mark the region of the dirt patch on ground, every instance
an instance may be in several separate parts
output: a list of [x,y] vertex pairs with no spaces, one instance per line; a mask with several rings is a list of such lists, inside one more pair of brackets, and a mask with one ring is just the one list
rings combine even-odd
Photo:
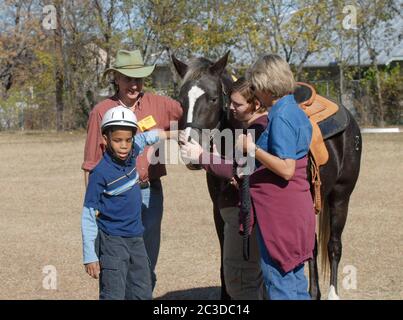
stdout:
[[[83,156],[84,134],[0,134],[0,258],[2,262],[0,266],[0,299],[98,299],[98,283],[85,274],[82,264],[80,218],[84,192],[83,176],[80,168]],[[349,217],[343,235],[343,254],[339,272],[340,297],[344,299],[403,299],[403,277],[402,273],[403,209],[402,197],[403,183],[403,135],[399,134],[363,135],[364,149],[360,179],[351,200]],[[206,185],[204,171],[191,172],[181,165],[168,165],[168,176],[163,178],[165,202],[161,251],[157,269],[158,281],[154,296],[163,299],[217,299],[219,295],[219,249]],[[352,269],[357,271],[357,288],[346,290],[343,286],[344,277],[351,274]],[[48,273],[56,270],[57,277],[56,290],[49,289]],[[327,295],[328,285],[322,283],[323,296]]]

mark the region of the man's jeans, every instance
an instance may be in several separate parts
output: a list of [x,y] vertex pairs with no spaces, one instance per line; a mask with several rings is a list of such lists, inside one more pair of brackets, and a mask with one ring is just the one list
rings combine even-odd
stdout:
[[163,210],[163,192],[161,182],[162,181],[158,180],[152,182],[151,187],[141,190],[142,196],[142,220],[145,230],[143,236],[147,253],[151,263],[152,279],[152,288],[154,289],[156,282],[155,268],[157,263],[160,247],[161,229],[161,225]]
[[299,265],[294,269],[286,273],[283,272],[271,258],[265,245],[259,228],[257,228],[257,236],[261,257],[261,267],[269,300],[311,300],[307,287],[308,283],[304,274],[304,264]]

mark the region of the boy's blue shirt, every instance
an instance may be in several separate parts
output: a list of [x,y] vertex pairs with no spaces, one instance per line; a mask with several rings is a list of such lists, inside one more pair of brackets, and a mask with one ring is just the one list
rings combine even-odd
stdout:
[[[136,159],[139,154],[143,152],[145,147],[159,141],[158,130],[154,130],[136,135],[133,140],[133,146],[132,151],[128,158],[124,161],[116,161],[106,151],[97,166],[90,172],[89,179],[83,206],[82,217],[83,255],[84,264],[97,261],[99,260],[95,252],[95,241],[98,231],[98,227],[107,234],[114,236],[131,237],[142,236],[144,229],[141,220],[141,206],[142,204],[141,193],[138,183],[138,174],[136,170]],[[95,217],[98,210],[99,216]]]
[[[268,125],[266,129],[262,134],[256,143],[260,147],[271,154],[283,159],[299,159],[303,157],[309,152],[309,148],[312,136],[312,126],[307,116],[306,115],[296,102],[293,95],[286,95],[276,102],[271,109],[268,115]],[[260,162],[257,162],[256,166],[260,166]]]

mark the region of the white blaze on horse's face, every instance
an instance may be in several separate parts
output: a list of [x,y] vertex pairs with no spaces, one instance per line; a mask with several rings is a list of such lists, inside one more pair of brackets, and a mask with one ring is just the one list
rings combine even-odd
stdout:
[[[196,103],[197,99],[205,93],[202,89],[197,86],[193,86],[189,91],[188,93],[189,105],[187,116],[187,123],[192,123],[193,121],[193,115],[194,107]],[[187,127],[185,130],[186,136],[186,140],[190,135],[191,128]]]

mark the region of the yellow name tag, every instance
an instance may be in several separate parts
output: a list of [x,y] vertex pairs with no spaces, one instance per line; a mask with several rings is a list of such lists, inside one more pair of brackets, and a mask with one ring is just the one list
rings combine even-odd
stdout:
[[137,122],[137,124],[141,130],[143,132],[151,128],[157,124],[152,115],[150,115]]

